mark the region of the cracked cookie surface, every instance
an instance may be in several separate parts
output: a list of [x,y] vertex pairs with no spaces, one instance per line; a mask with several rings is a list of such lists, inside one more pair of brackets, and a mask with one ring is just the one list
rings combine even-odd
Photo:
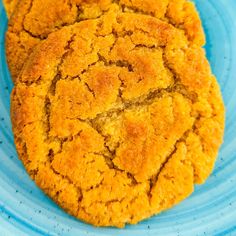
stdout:
[[[204,36],[200,20],[193,3],[185,0],[44,0],[42,5],[42,0],[20,0],[9,22],[9,25],[6,37],[6,51],[8,64],[14,81],[16,80],[26,60],[37,44],[44,39],[48,37],[49,34],[67,25],[71,25],[82,20],[98,18],[108,11],[112,3],[115,5],[123,12],[132,12],[144,15],[150,15],[158,19],[168,22],[176,27],[183,30],[186,34],[190,42],[202,46],[204,43]],[[140,32],[139,37],[145,37],[145,35]]]
[[[11,114],[17,150],[28,172],[40,188],[64,209],[77,218],[98,226],[113,226],[122,227],[127,223],[133,224],[173,206],[190,195],[194,188],[194,183],[203,183],[211,172],[222,140],[224,129],[224,107],[218,85],[211,71],[200,42],[193,42],[184,30],[154,16],[160,14],[153,11],[149,15],[122,11],[116,2],[110,6],[98,19],[85,20],[52,33],[36,47],[19,76],[12,94]],[[128,5],[132,1],[123,1]]]

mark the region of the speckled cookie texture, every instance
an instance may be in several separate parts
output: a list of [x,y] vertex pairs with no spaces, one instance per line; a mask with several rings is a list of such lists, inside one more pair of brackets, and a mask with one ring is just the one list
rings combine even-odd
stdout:
[[59,29],[66,25],[70,25],[81,20],[98,18],[107,11],[111,3],[118,5],[123,11],[127,11],[138,13],[144,15],[149,15],[170,23],[178,28],[185,30],[187,36],[190,41],[200,45],[204,45],[204,35],[202,31],[201,22],[193,4],[185,0],[44,0],[42,5],[42,0],[20,0],[9,22],[9,26],[6,38],[6,48],[8,63],[13,79],[15,81],[20,72],[25,61],[29,56],[35,46],[42,40],[46,38],[50,33]]
[[18,0],[3,0],[3,4],[6,10],[7,15],[9,18],[12,14],[18,2]]
[[[52,14],[49,23],[41,21],[38,25],[36,21],[42,17],[33,10],[40,7],[35,0],[30,8],[26,3],[27,14],[24,18],[24,28],[21,21],[16,28],[11,28],[7,37],[15,42],[15,54],[24,56],[37,44],[35,49],[25,64],[19,76],[15,81],[15,87],[12,93],[11,115],[17,150],[28,172],[40,188],[64,209],[75,217],[97,226],[113,226],[122,227],[127,223],[133,224],[172,207],[193,193],[195,183],[202,184],[211,173],[222,140],[224,128],[224,107],[220,91],[216,80],[212,74],[203,49],[204,37],[198,16],[192,3],[184,1],[129,0],[113,1],[98,1],[90,7],[91,2],[81,5],[73,3],[61,5],[62,17],[56,22]],[[63,26],[73,22],[73,26]],[[49,34],[57,28],[63,28]],[[29,47],[19,47],[25,44]]]

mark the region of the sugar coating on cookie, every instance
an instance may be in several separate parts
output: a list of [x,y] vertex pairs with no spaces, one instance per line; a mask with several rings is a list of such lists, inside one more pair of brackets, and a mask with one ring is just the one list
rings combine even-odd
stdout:
[[[17,150],[28,172],[40,188],[69,213],[82,220],[97,226],[113,226],[122,227],[127,223],[134,224],[155,214],[172,207],[193,193],[194,183],[203,183],[212,171],[217,154],[222,141],[224,129],[224,107],[220,91],[216,80],[212,74],[204,51],[201,47],[203,37],[183,30],[185,24],[191,23],[182,22],[184,13],[176,15],[169,9],[167,14],[165,1],[153,1],[152,7],[156,2],[164,6],[150,9],[149,1],[121,1],[126,5],[121,8],[117,3],[112,4],[103,12],[97,9],[99,18],[90,20],[84,20],[50,34],[47,39],[39,43],[27,62],[17,80],[12,95],[11,114]],[[93,14],[86,7],[79,17],[86,19],[86,14]],[[173,6],[177,3],[181,6],[182,1],[170,1]],[[188,3],[184,9],[192,8],[192,4]],[[179,22],[177,28],[171,21]]]
[[202,46],[204,43],[204,36],[200,20],[193,3],[185,0],[101,0],[44,0],[42,5],[42,0],[20,0],[9,22],[9,25],[6,37],[6,51],[8,64],[14,81],[16,80],[26,60],[29,56],[35,46],[42,40],[48,37],[50,33],[59,29],[67,25],[70,25],[83,20],[98,18],[105,13],[106,13],[112,3],[116,5],[124,12],[131,12],[145,15],[149,15],[162,20],[171,24],[185,32],[190,42]]

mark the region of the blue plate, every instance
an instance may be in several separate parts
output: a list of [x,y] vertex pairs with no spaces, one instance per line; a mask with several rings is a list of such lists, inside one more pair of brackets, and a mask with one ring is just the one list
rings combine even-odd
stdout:
[[206,51],[214,72],[221,86],[227,110],[227,120],[224,145],[221,149],[214,171],[205,185],[197,186],[193,195],[176,207],[170,210],[134,226],[128,226],[124,229],[106,228],[96,228],[81,222],[66,214],[38,189],[28,176],[17,156],[14,145],[9,113],[10,93],[13,86],[6,64],[4,48],[4,35],[7,25],[7,18],[0,1],[0,235],[20,235],[60,235],[97,236],[102,235],[143,236],[184,235],[188,236],[203,235],[236,235],[236,112],[236,0],[194,0],[200,12],[207,37]]

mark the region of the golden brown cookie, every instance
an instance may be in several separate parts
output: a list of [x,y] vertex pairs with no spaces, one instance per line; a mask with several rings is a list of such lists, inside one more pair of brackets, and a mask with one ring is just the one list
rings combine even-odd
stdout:
[[12,14],[18,2],[18,0],[3,0],[3,4],[6,10],[7,15],[10,19],[10,17]]
[[85,19],[89,19],[98,18],[106,12],[111,4],[112,3],[116,4],[122,12],[132,12],[144,15],[149,15],[162,20],[168,22],[178,28],[184,30],[190,42],[200,46],[204,45],[204,36],[199,17],[193,4],[185,0],[101,0],[44,0],[42,5],[42,0],[21,0],[17,6],[12,18],[10,18],[6,41],[6,50],[9,67],[14,81],[15,81],[25,61],[29,56],[35,46],[43,39],[47,38],[48,34],[61,28],[66,25],[70,25]]
[[[69,213],[82,220],[98,226],[113,226],[122,227],[127,223],[134,224],[146,218],[172,207],[190,195],[194,188],[194,183],[203,183],[211,172],[222,140],[224,128],[224,107],[218,85],[212,74],[200,41],[193,42],[192,38],[179,27],[175,27],[168,22],[142,13],[122,12],[117,4],[111,4],[99,19],[88,20],[79,22],[50,34],[48,38],[37,46],[22,70],[12,93],[12,109],[11,114],[17,150],[28,172],[40,188]],[[149,15],[156,15],[153,11]]]

